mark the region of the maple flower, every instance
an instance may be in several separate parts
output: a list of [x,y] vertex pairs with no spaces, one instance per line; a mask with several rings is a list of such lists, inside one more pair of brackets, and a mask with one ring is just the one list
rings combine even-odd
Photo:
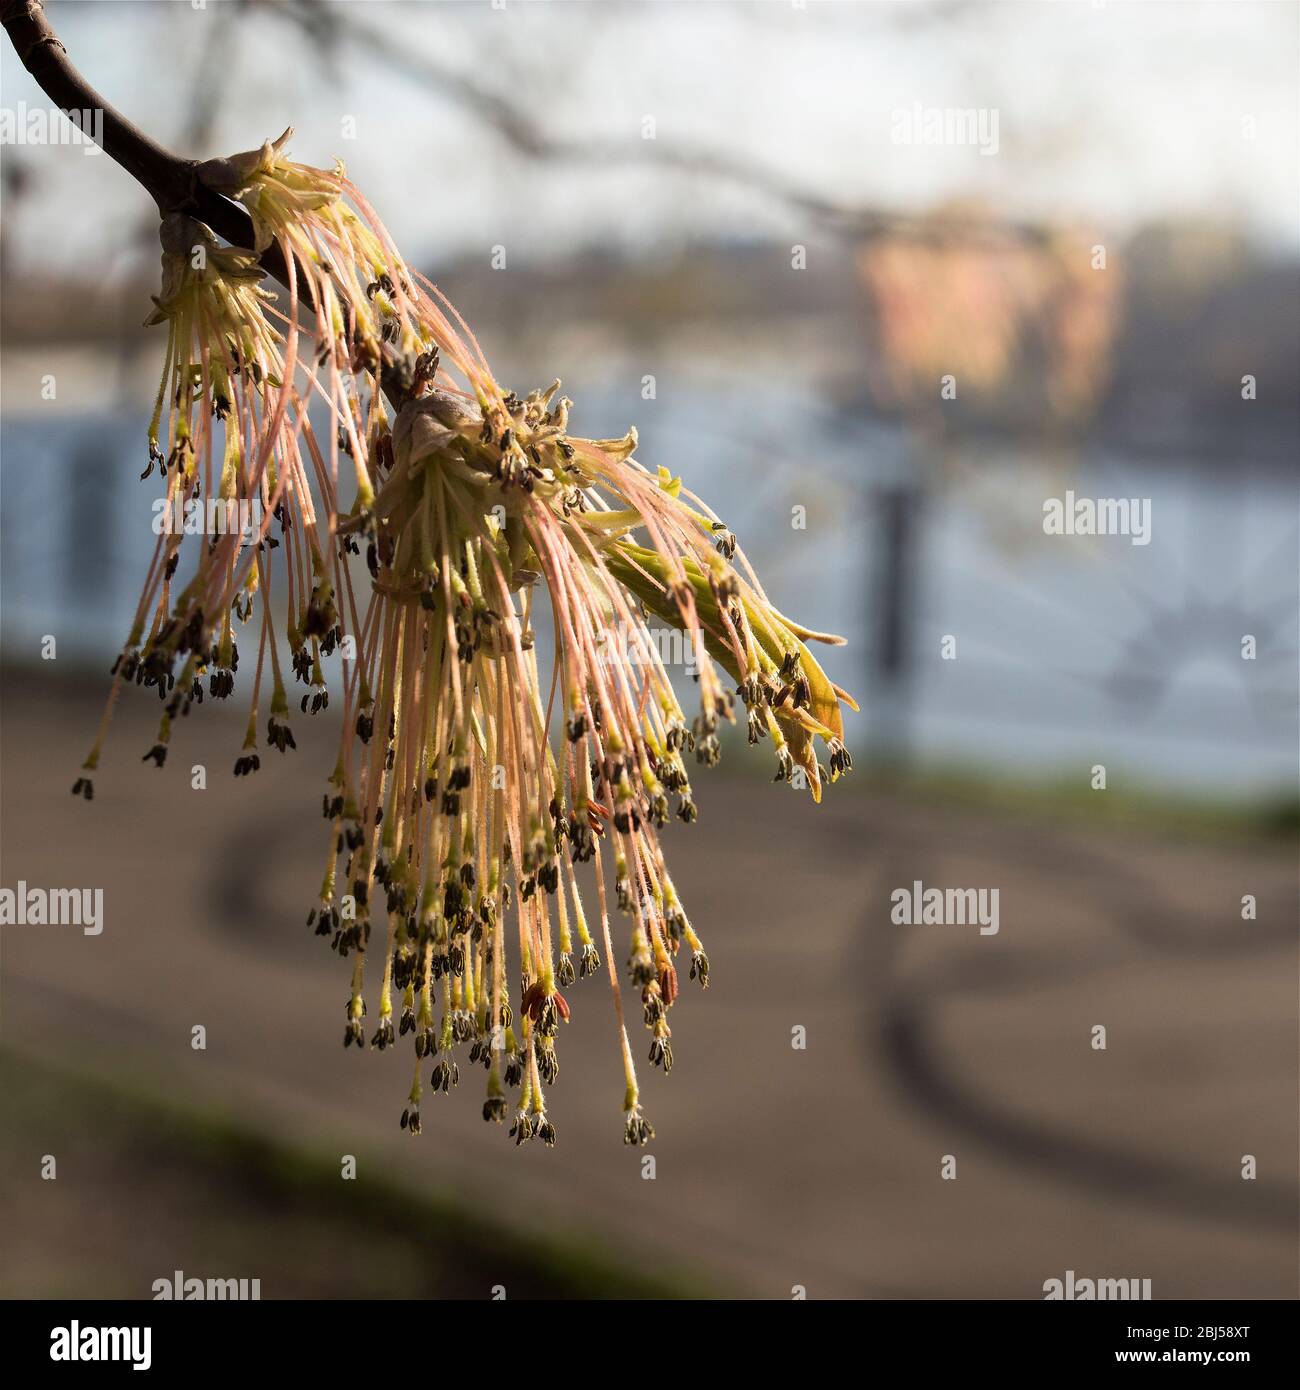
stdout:
[[[180,583],[184,527],[162,531],[100,730],[74,791],[89,798],[113,699],[126,681],[156,688],[164,711],[149,759],[163,765],[175,720],[204,698],[229,699],[250,673],[250,716],[235,775],[256,773],[263,741],[283,754],[295,747],[285,673],[305,687],[297,711],[315,716],[331,704],[321,658],[342,655],[342,735],[322,806],[328,829],[323,879],[308,922],[351,967],[343,1044],[384,1050],[411,1034],[415,1072],[401,1126],[419,1134],[421,1096],[459,1085],[461,1063],[486,1072],[483,1114],[523,1140],[556,1140],[545,1097],[558,1072],[555,1041],[572,1007],[565,990],[604,967],[611,986],[625,1074],[624,1140],[649,1139],[624,1018],[611,916],[626,918],[625,966],[641,1002],[651,1062],[669,1071],[680,952],[689,952],[689,978],[708,987],[710,962],[673,883],[659,838],[670,817],[697,818],[687,765],[718,761],[720,721],[735,721],[738,694],[751,743],[771,739],[778,780],[820,792],[849,768],[839,705],[853,701],[826,678],[806,643],[841,641],[788,620],[771,605],[729,530],[677,477],[637,462],[635,430],[618,440],[574,437],[559,382],[521,397],[498,386],[472,333],[435,287],[407,267],[373,211],[345,175],[289,162],[286,134],[261,149],[199,166],[199,177],[246,208],[257,232],[255,254],[223,248],[202,224],[174,215],[163,226],[163,286],[149,323],[168,325],[167,354],[150,436],[150,469],[161,467],[168,508],[220,503]],[[646,624],[651,614],[681,630],[698,680],[699,709],[687,718]],[[287,269],[287,300],[265,288],[256,255],[274,246]],[[232,506],[256,525],[220,526]]]

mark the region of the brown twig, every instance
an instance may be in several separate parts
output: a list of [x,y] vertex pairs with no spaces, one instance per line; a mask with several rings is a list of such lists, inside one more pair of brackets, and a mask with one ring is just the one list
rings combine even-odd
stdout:
[[[0,0],[0,21],[23,64],[45,94],[66,113],[92,111],[103,118],[97,129],[103,150],[151,194],[161,217],[180,212],[197,219],[234,246],[250,251],[255,249],[254,224],[245,209],[207,186],[199,176],[200,161],[182,158],[168,151],[135,126],[94,90],[71,62],[65,46],[46,19],[43,0]],[[396,410],[410,395],[399,369],[390,361],[382,373],[383,390]],[[287,288],[289,281],[287,261],[274,243],[258,252],[258,261],[267,272]],[[310,278],[298,263],[296,282],[300,305],[309,312],[315,310]]]
[[[1,0],[0,21],[21,61],[46,96],[64,112],[94,111],[102,120],[100,144],[106,153],[125,170],[152,196],[161,216],[183,212],[199,220],[232,245],[251,251],[254,246],[253,223],[243,208],[205,186],[197,176],[198,161],[181,158],[160,146],[96,92],[71,62],[64,45],[44,14],[44,0]],[[274,245],[260,254],[261,263],[278,281],[287,284],[287,269],[279,251]],[[300,290],[307,282],[299,275]]]

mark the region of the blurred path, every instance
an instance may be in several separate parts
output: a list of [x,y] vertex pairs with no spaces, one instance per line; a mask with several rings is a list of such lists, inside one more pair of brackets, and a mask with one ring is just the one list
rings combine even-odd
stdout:
[[[658,1130],[654,1181],[621,1142],[619,1069],[608,992],[592,981],[575,986],[550,1105],[560,1144],[517,1152],[503,1131],[482,1124],[478,1077],[463,1068],[459,1093],[424,1099],[425,1134],[414,1143],[396,1127],[409,1081],[409,1054],[360,1056],[339,1047],[348,971],[303,924],[324,862],[319,800],[333,729],[294,719],[300,750],[241,786],[230,775],[242,722],[204,706],[179,730],[163,772],[137,761],[151,741],[157,701],[129,693],[89,806],[67,794],[98,714],[99,681],[82,690],[9,672],[0,684],[0,884],[104,887],[106,931],[91,939],[68,927],[3,928],[1,994],[5,1046],[105,1070],[331,1152],[354,1154],[402,1183],[449,1192],[530,1230],[584,1233],[645,1270],[687,1263],[707,1286],[763,1296],[957,1296],[1037,1298],[1051,1276],[1151,1277],[1156,1298],[1296,1296],[1296,915],[1293,847],[1125,836],[835,789],[820,809],[761,781],[700,773],[700,824],[666,832],[675,876],[714,965],[707,996],[686,983],[673,1020],[677,1065],[668,1079],[641,1067],[647,1112]],[[1000,931],[890,923],[890,891],[912,883],[1000,890]],[[191,791],[189,768],[206,762],[210,789]],[[1257,895],[1258,920],[1240,920],[1241,894]],[[206,1025],[207,1051],[190,1050],[193,1024]],[[1256,1156],[1258,1180],[1241,1181],[1242,1155]],[[1094,1025],[1106,1026],[1106,1051],[1090,1046]],[[956,1180],[940,1177],[945,1154],[956,1158]],[[807,1029],[807,1050],[791,1048],[795,1027]]]

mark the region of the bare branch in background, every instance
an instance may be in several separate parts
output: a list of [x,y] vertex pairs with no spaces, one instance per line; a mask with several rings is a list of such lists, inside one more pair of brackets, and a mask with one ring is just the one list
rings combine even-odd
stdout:
[[737,156],[712,151],[683,149],[653,141],[575,139],[551,134],[542,127],[524,103],[453,66],[334,7],[324,7],[316,0],[289,0],[264,12],[294,22],[324,57],[334,57],[342,46],[365,54],[426,89],[433,89],[461,105],[521,155],[542,162],[609,167],[643,165],[716,180],[753,190],[811,218],[831,232],[858,240],[887,236],[931,243],[958,239],[983,243],[1019,240],[1041,243],[1051,234],[1045,227],[1029,222],[909,213],[831,200],[769,168]]

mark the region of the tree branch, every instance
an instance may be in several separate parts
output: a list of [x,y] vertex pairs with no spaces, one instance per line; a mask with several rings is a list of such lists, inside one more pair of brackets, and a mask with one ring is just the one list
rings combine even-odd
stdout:
[[[205,186],[197,176],[198,161],[181,158],[157,144],[95,91],[71,62],[64,45],[44,15],[44,0],[1,0],[0,20],[21,62],[47,97],[64,112],[94,111],[102,117],[101,147],[152,196],[161,216],[181,212],[196,218],[233,245],[249,251],[254,247],[253,223],[243,208]],[[261,253],[260,262],[274,278],[287,285],[287,269],[279,249],[273,246]],[[310,294],[308,280],[298,276],[300,295]]]
[[[231,244],[245,250],[255,250],[254,224],[245,209],[206,186],[198,176],[199,161],[173,155],[136,127],[94,90],[71,62],[64,45],[44,15],[44,0],[0,0],[0,21],[23,64],[45,94],[65,112],[93,111],[102,115],[101,148],[151,194],[162,218],[178,212],[197,219]],[[381,376],[384,393],[396,411],[409,398],[410,388],[398,362],[386,360]],[[258,253],[259,264],[285,287],[289,285],[288,269],[282,251],[274,243]],[[300,305],[310,313],[315,309],[311,278],[297,261],[296,287]]]

